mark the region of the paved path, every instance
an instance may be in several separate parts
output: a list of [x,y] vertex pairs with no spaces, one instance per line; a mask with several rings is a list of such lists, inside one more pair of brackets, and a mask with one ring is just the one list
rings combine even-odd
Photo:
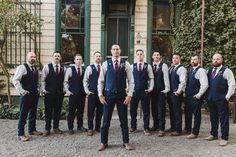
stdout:
[[[84,133],[77,132],[73,135],[68,135],[66,121],[61,121],[61,129],[65,130],[64,135],[57,135],[53,134],[48,137],[38,137],[34,136],[30,142],[23,143],[17,140],[16,133],[17,120],[0,120],[0,157],[16,157],[20,156],[25,157],[64,157],[93,157],[97,156],[106,157],[126,157],[130,156],[135,157],[203,157],[236,157],[236,124],[230,123],[230,142],[228,146],[224,147],[218,146],[218,140],[210,142],[202,140],[203,138],[209,135],[210,124],[208,116],[204,116],[201,131],[198,139],[190,140],[186,139],[186,136],[174,137],[166,136],[161,138],[157,137],[157,133],[155,133],[151,136],[147,137],[143,135],[142,128],[142,120],[138,120],[138,125],[139,132],[130,135],[130,140],[137,150],[131,151],[127,151],[122,148],[121,131],[119,127],[119,120],[113,120],[110,130],[109,141],[109,146],[107,150],[103,152],[98,152],[97,149],[99,145],[100,135],[96,133],[93,137],[89,137]],[[38,121],[37,123],[39,131],[44,129],[44,121]]]

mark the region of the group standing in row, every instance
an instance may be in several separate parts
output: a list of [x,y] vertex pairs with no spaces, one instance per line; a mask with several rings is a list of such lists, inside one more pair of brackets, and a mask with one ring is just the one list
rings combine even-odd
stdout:
[[[161,53],[158,51],[153,51],[152,57],[153,61],[152,64],[144,63],[144,51],[141,49],[136,50],[137,62],[131,65],[125,60],[120,58],[121,50],[119,45],[113,44],[111,50],[112,58],[107,60],[101,66],[101,56],[100,52],[94,52],[94,59],[95,63],[84,69],[82,56],[78,54],[74,57],[75,64],[66,70],[60,63],[61,58],[60,53],[54,52],[52,63],[45,65],[42,71],[42,76],[40,81],[38,71],[35,66],[36,58],[35,53],[31,52],[27,53],[27,62],[17,68],[16,72],[13,78],[14,85],[21,95],[20,114],[18,126],[18,136],[21,141],[28,141],[29,137],[25,136],[24,129],[28,113],[29,113],[29,134],[48,136],[51,132],[51,122],[53,119],[53,133],[60,134],[64,133],[59,128],[59,123],[64,94],[69,95],[69,111],[67,119],[68,124],[69,134],[74,134],[74,120],[77,116],[77,129],[81,131],[87,131],[87,135],[92,136],[94,131],[101,132],[101,144],[98,151],[106,150],[108,143],[108,137],[110,124],[114,107],[116,104],[123,138],[123,145],[125,149],[132,151],[133,147],[129,142],[129,134],[137,131],[137,113],[138,105],[140,101],[143,114],[143,121],[144,135],[149,136],[151,132],[158,130],[158,137],[164,137],[166,132],[171,132],[171,136],[179,136],[183,131],[189,133],[187,138],[192,139],[197,137],[199,133],[201,122],[201,107],[204,95],[206,95],[210,113],[211,129],[210,135],[205,140],[214,140],[218,138],[218,127],[220,121],[221,131],[221,139],[219,145],[224,146],[228,144],[229,128],[229,111],[228,102],[230,98],[235,91],[235,80],[232,71],[222,65],[223,59],[219,53],[214,54],[211,68],[207,71],[200,66],[200,57],[196,54],[192,55],[191,60],[191,68],[187,71],[181,63],[181,55],[175,52],[172,57],[172,64],[170,68],[161,60]],[[39,94],[39,90],[44,97],[45,111],[45,131],[42,133],[36,130],[36,113]],[[83,114],[86,95],[88,96],[88,106],[87,110],[88,122],[88,131],[83,125]],[[170,128],[166,131],[165,126],[166,102],[168,102],[170,115]],[[185,127],[182,131],[182,102],[185,102]],[[128,104],[130,104],[130,110],[131,120],[130,129],[128,126]],[[149,128],[150,114],[152,110],[153,123],[153,127]],[[192,127],[192,118],[194,115],[194,123]],[[95,127],[93,122],[96,116]],[[103,116],[103,122],[101,127],[101,120]]]

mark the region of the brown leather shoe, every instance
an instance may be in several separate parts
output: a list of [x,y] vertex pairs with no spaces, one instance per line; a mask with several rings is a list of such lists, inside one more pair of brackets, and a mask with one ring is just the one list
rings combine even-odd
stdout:
[[219,138],[212,135],[209,135],[209,136],[205,138],[205,140],[210,141],[218,139]]
[[99,133],[100,132],[100,128],[95,128],[95,131]]
[[45,137],[50,135],[50,131],[48,130],[46,130],[44,131],[42,136]]
[[186,137],[189,139],[194,139],[198,137],[198,135],[196,135],[192,133]]
[[101,144],[98,149],[98,151],[103,151],[109,146],[106,144]]
[[123,144],[123,146],[125,149],[131,151],[129,150],[134,150],[134,148],[131,144],[127,143]]
[[36,130],[32,132],[29,134],[32,135],[38,136],[43,135],[43,133]]
[[88,130],[87,132],[87,136],[93,136],[93,130]]
[[138,130],[134,128],[130,128],[129,131],[129,133],[134,133]]
[[144,135],[146,136],[150,136],[151,134],[151,132],[147,129],[144,130]]
[[74,130],[72,129],[68,131],[69,136],[70,135],[73,135],[74,134]]
[[164,131],[167,132],[173,132],[175,130],[171,128],[168,129]]
[[63,131],[58,128],[52,130],[55,132],[53,133],[58,134],[63,134]]
[[21,142],[25,142],[30,140],[30,137],[24,135],[22,136],[18,136],[18,138]]
[[158,132],[158,137],[162,137],[165,136],[165,132],[161,130]]
[[175,131],[171,133],[171,136],[180,136],[180,133]]

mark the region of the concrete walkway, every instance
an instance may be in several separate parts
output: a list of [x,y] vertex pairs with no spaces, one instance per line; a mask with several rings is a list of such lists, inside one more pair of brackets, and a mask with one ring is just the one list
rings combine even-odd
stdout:
[[[230,138],[229,145],[225,147],[218,146],[218,140],[210,142],[204,140],[203,138],[209,135],[210,125],[209,120],[209,116],[204,115],[200,134],[198,139],[188,140],[185,135],[177,137],[166,136],[161,138],[157,136],[157,132],[154,132],[152,136],[147,137],[143,135],[142,128],[142,119],[138,120],[138,132],[130,135],[130,142],[135,145],[136,150],[132,151],[126,151],[122,146],[122,138],[118,120],[112,120],[109,137],[109,146],[104,152],[98,152],[97,149],[100,143],[100,134],[96,134],[92,137],[89,137],[84,133],[77,132],[73,135],[69,135],[67,131],[67,124],[65,120],[61,121],[61,129],[65,131],[63,135],[57,135],[53,134],[48,137],[39,137],[33,136],[30,142],[23,143],[17,140],[17,120],[0,120],[1,131],[0,132],[0,157],[16,157],[20,156],[25,157],[74,157],[93,157],[97,156],[106,157],[120,157],[124,156],[141,157],[209,157],[236,157],[236,124],[230,123]],[[44,127],[44,121],[37,121],[38,130],[43,131]],[[167,120],[167,128],[169,125],[169,120]]]

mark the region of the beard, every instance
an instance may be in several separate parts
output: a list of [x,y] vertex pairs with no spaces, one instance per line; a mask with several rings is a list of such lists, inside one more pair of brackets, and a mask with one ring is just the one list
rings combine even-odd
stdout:
[[215,67],[217,67],[221,66],[221,63],[213,63],[214,68]]
[[197,63],[191,62],[193,63],[190,64],[194,67],[195,67],[199,64]]

